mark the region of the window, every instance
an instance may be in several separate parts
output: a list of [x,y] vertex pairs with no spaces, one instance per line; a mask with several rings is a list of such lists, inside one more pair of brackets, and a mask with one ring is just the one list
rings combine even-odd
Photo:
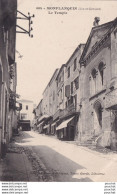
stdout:
[[73,82],[71,82],[71,94],[73,94]]
[[53,91],[53,102],[55,99],[55,91]]
[[59,84],[61,81],[61,77],[59,77]]
[[76,70],[77,64],[77,58],[75,58],[74,63],[74,72]]
[[70,76],[70,66],[68,69],[68,79]]
[[63,95],[62,97],[63,93],[63,91],[62,88],[59,92],[59,104],[61,104],[63,99]]
[[65,88],[65,95],[66,97],[70,97],[70,85],[66,85]]
[[74,97],[74,101],[75,109],[77,109],[77,93]]
[[96,68],[93,69],[89,78],[90,90],[90,94],[93,95],[102,90],[103,89],[104,81],[104,70],[106,66],[103,62],[100,62],[98,66],[98,68],[94,69]]
[[93,96],[96,92],[96,77],[97,73],[96,69],[93,69],[91,73],[92,78],[91,81],[91,91],[92,89],[91,93]]
[[52,105],[52,92],[49,97],[49,104]]
[[72,103],[73,105],[73,96],[71,96],[68,100],[68,105],[69,107]]
[[73,96],[71,96],[71,104],[73,104]]
[[68,106],[72,105],[71,104],[71,99],[68,99]]
[[28,110],[28,105],[26,105],[26,110]]
[[23,113],[21,115],[21,120],[23,120],[27,119],[27,114]]
[[96,77],[96,69],[93,69],[92,72],[92,76],[94,80]]
[[98,69],[99,67],[99,70],[101,79],[101,83],[103,86],[104,76],[104,65],[102,61],[99,65]]
[[74,80],[76,91],[79,87],[79,77],[78,77]]

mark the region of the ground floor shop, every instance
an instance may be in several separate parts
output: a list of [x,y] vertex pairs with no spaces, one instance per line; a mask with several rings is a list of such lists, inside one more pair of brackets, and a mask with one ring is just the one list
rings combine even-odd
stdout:
[[77,124],[78,120],[77,116],[72,116],[70,117],[65,119],[61,121],[61,123],[56,127],[56,131],[57,137],[58,139],[71,141],[75,140],[76,132],[77,130],[78,132]]

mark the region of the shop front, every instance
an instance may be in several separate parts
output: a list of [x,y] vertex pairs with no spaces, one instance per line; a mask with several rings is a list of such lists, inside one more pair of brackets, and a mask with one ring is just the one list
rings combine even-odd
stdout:
[[41,122],[41,123],[37,125],[37,129],[39,133],[42,133],[43,131],[43,127],[44,121]]
[[44,126],[43,129],[44,134],[45,134],[49,135],[50,133],[50,124],[48,124]]
[[74,116],[70,118],[63,121],[62,122],[56,129],[57,137],[58,139],[62,140],[73,141],[75,137],[76,126],[74,122],[74,118],[76,118]]
[[56,135],[56,122],[55,122],[51,124],[51,135]]

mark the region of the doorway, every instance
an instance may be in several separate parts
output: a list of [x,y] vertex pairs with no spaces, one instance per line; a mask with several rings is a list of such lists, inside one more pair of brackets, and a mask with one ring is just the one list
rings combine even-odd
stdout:
[[97,133],[101,132],[102,128],[102,109],[103,109],[101,104],[98,100],[94,105],[94,128],[95,134],[99,134]]

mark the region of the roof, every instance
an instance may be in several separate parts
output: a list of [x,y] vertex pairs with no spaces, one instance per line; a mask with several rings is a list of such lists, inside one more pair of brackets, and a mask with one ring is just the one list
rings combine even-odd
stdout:
[[58,75],[57,75],[56,79],[57,81],[58,77],[63,69],[65,66],[66,68],[66,64],[63,64],[59,70]]
[[72,54],[66,63],[66,67],[68,64],[74,56],[80,49],[81,47],[85,46],[85,44],[81,44],[77,46],[77,47]]
[[[56,73],[57,74],[59,69],[56,69],[53,74],[49,82],[43,92],[43,95],[48,86],[50,86],[50,85],[52,81],[55,76],[56,77]],[[55,79],[56,79],[56,78],[55,78]]]
[[22,102],[33,103],[33,101],[24,99],[20,99],[22,100],[17,100],[18,102]]
[[60,69],[56,69],[52,77],[49,82],[49,84],[50,86],[52,82],[55,77],[55,80],[58,74],[59,70]]
[[93,36],[96,36],[97,31],[98,32],[97,36],[97,40],[95,40],[95,44],[98,44],[99,41],[104,38],[105,35],[109,32],[112,27],[114,27],[114,24],[117,23],[117,18],[114,19],[114,20],[104,24],[100,25],[97,26],[92,28],[89,36],[86,43],[82,54],[79,62],[82,63],[82,62],[85,57],[86,56],[88,55],[88,51],[90,52],[92,48],[93,47],[90,47],[94,45],[91,45]]
[[35,108],[38,108],[42,102],[44,100],[42,99],[41,99],[38,104]]

